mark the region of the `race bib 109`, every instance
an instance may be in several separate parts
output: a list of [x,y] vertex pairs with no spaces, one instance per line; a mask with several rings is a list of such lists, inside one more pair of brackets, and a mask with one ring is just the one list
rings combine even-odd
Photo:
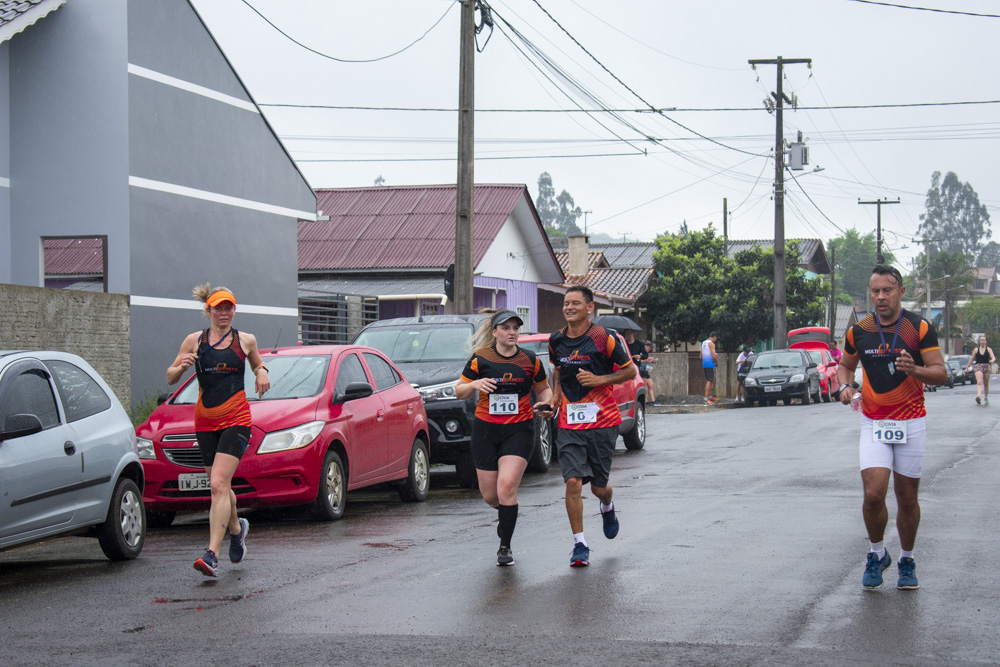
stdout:
[[895,420],[879,419],[872,422],[872,433],[873,441],[888,444],[905,444],[907,437],[907,422],[904,420]]

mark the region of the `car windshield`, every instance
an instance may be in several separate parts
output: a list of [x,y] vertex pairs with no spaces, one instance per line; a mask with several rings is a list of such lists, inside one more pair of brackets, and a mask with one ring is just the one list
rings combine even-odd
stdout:
[[[244,387],[248,400],[274,400],[303,398],[317,395],[321,390],[326,380],[328,364],[330,359],[328,355],[297,355],[281,356],[266,356],[264,360],[272,386],[263,397],[258,399],[255,390],[255,378],[248,364],[244,379]],[[197,379],[187,384],[171,403],[175,405],[186,404],[195,404],[198,398],[199,386]]]
[[961,369],[962,365],[960,361],[958,360],[952,359],[947,360],[947,365],[955,369]]
[[361,332],[354,344],[368,346],[383,352],[395,363],[447,361],[464,361],[470,356],[470,342],[473,332],[472,325],[414,326],[395,328],[374,328]]
[[753,364],[753,370],[767,369],[798,368],[802,366],[801,357],[796,353],[778,353],[774,354],[760,354]]

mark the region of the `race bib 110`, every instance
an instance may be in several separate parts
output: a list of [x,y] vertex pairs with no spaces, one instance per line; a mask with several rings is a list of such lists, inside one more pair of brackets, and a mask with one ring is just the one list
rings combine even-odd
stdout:
[[508,416],[518,414],[519,403],[517,394],[489,394],[489,414],[494,415]]

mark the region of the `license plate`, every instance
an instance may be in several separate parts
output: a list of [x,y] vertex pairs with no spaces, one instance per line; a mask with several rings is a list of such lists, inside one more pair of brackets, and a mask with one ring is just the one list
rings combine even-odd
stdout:
[[765,386],[764,389],[765,392],[780,392],[782,388],[782,387],[778,385],[773,385],[775,386]]
[[178,475],[178,489],[181,491],[189,491],[210,490],[210,481],[207,474],[203,473],[194,473],[190,474],[182,474]]

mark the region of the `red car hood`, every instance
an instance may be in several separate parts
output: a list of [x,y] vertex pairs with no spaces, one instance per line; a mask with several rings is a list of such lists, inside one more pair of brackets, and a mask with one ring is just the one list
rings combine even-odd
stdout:
[[[253,426],[267,432],[271,432],[293,427],[316,419],[317,403],[325,394],[319,396],[306,398],[256,401],[251,400],[250,404]],[[138,435],[157,438],[162,430],[171,433],[190,433],[194,431],[194,406],[189,404],[181,405],[171,405],[165,403],[155,409],[148,419],[136,429]]]

